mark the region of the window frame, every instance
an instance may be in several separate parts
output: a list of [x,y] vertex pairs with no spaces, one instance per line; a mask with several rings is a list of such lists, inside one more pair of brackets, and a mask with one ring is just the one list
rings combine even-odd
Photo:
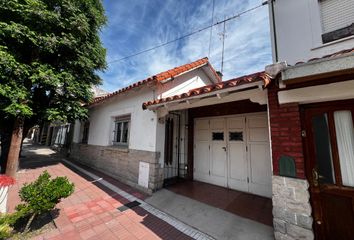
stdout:
[[[114,118],[114,127],[113,134],[112,145],[117,146],[127,147],[129,146],[130,134],[130,127],[131,123],[130,114],[129,116],[125,116],[117,117]],[[127,133],[126,142],[123,142],[124,130],[124,126],[125,122],[127,125]],[[118,135],[117,137],[118,132],[121,132],[120,133],[120,137],[119,141],[117,141],[118,139]],[[118,131],[117,126],[120,124],[121,129]]]
[[88,144],[89,135],[90,123],[89,121],[85,121],[83,124],[82,133],[81,143],[84,144]]
[[[354,126],[354,100],[338,100],[340,101],[326,102],[312,104],[305,106],[305,109],[311,110],[309,116],[317,115],[322,113],[326,113],[328,117],[328,121],[329,135],[330,138],[332,151],[331,150],[334,172],[334,177],[335,183],[331,185],[345,189],[348,189],[354,192],[354,187],[348,186],[343,185],[342,178],[341,168],[338,150],[337,141],[334,118],[334,112],[339,111],[351,111],[353,123]],[[312,153],[312,158],[316,156],[313,148],[312,150],[306,150]],[[322,187],[330,188],[325,183]],[[309,176],[312,175],[308,173]]]
[[321,2],[325,1],[323,0],[318,0],[318,6],[320,19],[321,31],[321,38],[322,44],[326,44],[353,36],[354,36],[353,32],[354,26],[354,22],[351,23],[346,26],[333,30],[329,32],[324,32],[324,30],[322,12]]

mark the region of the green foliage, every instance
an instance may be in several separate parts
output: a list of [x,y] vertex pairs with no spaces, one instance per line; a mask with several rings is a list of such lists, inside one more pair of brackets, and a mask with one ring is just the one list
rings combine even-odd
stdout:
[[20,210],[22,211],[17,211],[13,213],[9,213],[3,214],[0,215],[0,225],[5,225],[14,226],[18,219],[23,218],[27,213],[26,211]]
[[7,238],[11,237],[13,229],[9,224],[0,224],[0,239],[9,239]]
[[106,66],[105,57],[106,53],[99,38],[99,32],[106,21],[101,0],[0,0],[0,117],[22,117],[34,119],[38,122],[44,120],[72,121],[76,119],[83,119],[87,117],[87,111],[81,104],[91,100],[92,94],[90,90],[91,86],[101,83],[96,71],[103,70]]
[[17,211],[25,213],[28,215],[33,214],[41,214],[48,211],[52,210],[61,199],[69,196],[73,193],[74,189],[74,184],[68,181],[67,177],[57,177],[53,179],[49,179],[51,177],[47,171],[44,171],[35,181],[29,184],[25,184],[20,190],[19,193],[21,200],[25,203],[19,204],[16,208]]

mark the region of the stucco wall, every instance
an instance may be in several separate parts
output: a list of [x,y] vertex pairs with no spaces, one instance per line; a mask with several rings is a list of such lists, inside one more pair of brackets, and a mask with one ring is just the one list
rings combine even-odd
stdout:
[[153,91],[146,87],[139,90],[132,90],[113,98],[107,102],[98,105],[89,109],[89,116],[90,126],[89,131],[88,144],[102,146],[111,146],[114,135],[114,121],[115,117],[127,115],[131,116],[129,136],[129,149],[132,149],[148,151],[156,151],[156,135],[157,119],[155,114],[151,111],[144,111],[142,108],[142,103],[149,100],[153,99]]
[[[353,48],[354,44],[354,36],[332,42],[331,43],[323,44],[321,39],[322,29],[319,5],[319,0],[276,0],[274,3],[274,7],[278,55],[279,53],[279,61],[287,61],[291,66],[298,62],[305,61],[314,58],[319,57],[345,49]],[[273,49],[274,47],[274,36],[273,39]]]
[[191,89],[198,88],[207,85],[212,84],[212,81],[210,79],[204,72],[201,68],[194,70],[184,74],[174,79],[162,84],[158,84],[157,93],[157,97],[159,98],[163,98],[187,92]]

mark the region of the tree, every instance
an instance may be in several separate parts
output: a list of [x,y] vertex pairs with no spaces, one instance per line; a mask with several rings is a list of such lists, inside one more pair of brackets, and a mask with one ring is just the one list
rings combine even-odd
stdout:
[[0,134],[2,134],[2,144],[9,146],[8,153],[2,151],[2,159],[7,158],[7,174],[13,176],[17,170],[18,159],[24,126],[28,129],[35,124],[45,121],[52,121],[57,120],[65,122],[70,122],[76,119],[83,119],[87,117],[87,109],[83,108],[82,104],[90,101],[92,97],[91,86],[99,84],[101,80],[96,71],[105,69],[106,65],[105,58],[106,51],[102,46],[99,35],[99,31],[104,25],[106,21],[102,4],[100,0],[0,0],[0,120]]

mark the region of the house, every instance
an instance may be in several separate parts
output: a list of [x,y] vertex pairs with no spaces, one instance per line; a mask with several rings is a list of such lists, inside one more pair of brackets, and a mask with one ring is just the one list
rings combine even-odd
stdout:
[[354,231],[354,83],[354,1],[318,0],[278,0],[269,2],[270,20],[272,33],[273,59],[275,64],[265,68],[278,77],[268,86],[268,93],[273,169],[273,207],[275,239],[353,239]]
[[261,196],[272,198],[275,239],[351,239],[354,234],[354,127],[354,70],[353,1],[318,0],[268,0],[273,56],[273,64],[266,67],[264,71],[222,81],[208,61],[204,59],[166,71],[99,98],[89,105],[89,120],[84,123],[77,122],[75,126],[71,157],[106,173],[126,183],[151,193],[177,178],[196,180]]
[[[188,90],[211,84],[219,83],[221,79],[210,64],[207,58],[198,60],[155,75],[112,93],[95,99],[92,103],[87,106],[89,110],[89,118],[87,122],[81,123],[77,121],[75,125],[71,150],[71,157],[85,164],[96,168],[130,185],[141,189],[150,193],[162,187],[164,178],[177,176],[180,170],[173,166],[169,171],[164,171],[165,147],[165,137],[166,125],[169,132],[178,130],[170,128],[174,118],[178,119],[174,125],[185,126],[185,116],[170,114],[167,118],[164,113],[159,113],[143,110],[142,103],[171,96],[177,94],[187,92]],[[178,151],[180,162],[184,161],[184,143],[181,139]],[[180,129],[179,138],[184,138],[184,132]],[[176,151],[171,145],[167,151]],[[169,159],[173,154],[167,153]]]

